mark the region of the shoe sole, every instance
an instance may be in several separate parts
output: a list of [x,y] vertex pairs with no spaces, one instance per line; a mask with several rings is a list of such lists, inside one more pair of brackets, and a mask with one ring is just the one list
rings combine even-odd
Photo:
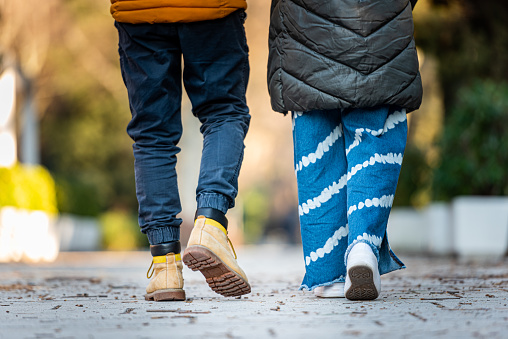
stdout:
[[348,270],[349,279],[351,283],[350,288],[346,291],[345,295],[347,299],[352,300],[371,300],[376,299],[379,295],[379,293],[375,286],[373,276],[373,272],[371,268],[367,266],[354,266]]
[[182,301],[186,300],[185,290],[181,289],[164,289],[162,290],[158,290],[151,293],[145,295],[145,300],[148,301]]
[[200,271],[206,279],[206,281],[213,291],[221,295],[228,297],[240,296],[251,292],[251,287],[242,277],[223,263],[221,259],[208,249],[204,247],[195,245],[190,247],[185,250],[182,260],[188,267],[194,271]]

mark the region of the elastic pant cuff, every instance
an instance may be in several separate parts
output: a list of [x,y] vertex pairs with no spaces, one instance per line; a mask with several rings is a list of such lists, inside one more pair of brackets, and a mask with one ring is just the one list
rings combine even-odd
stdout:
[[150,245],[157,245],[172,242],[179,241],[180,237],[180,227],[173,227],[169,226],[167,227],[163,227],[149,230],[146,232]]
[[204,208],[212,208],[218,210],[224,214],[226,214],[229,208],[233,207],[235,205],[229,201],[226,197],[221,194],[213,193],[202,193],[197,196],[197,209]]

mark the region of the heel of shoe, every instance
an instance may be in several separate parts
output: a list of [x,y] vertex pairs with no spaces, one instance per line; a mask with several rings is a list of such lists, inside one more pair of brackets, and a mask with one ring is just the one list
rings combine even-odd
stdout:
[[200,271],[206,279],[207,283],[213,291],[224,296],[238,296],[250,293],[251,291],[250,285],[238,274],[225,264],[222,260],[206,247],[194,245],[186,249],[182,259],[185,265],[194,271]]
[[378,261],[370,246],[365,243],[357,243],[351,250],[347,259],[347,271],[345,295],[348,300],[371,300],[375,299],[379,296],[381,289],[380,277],[378,267]]
[[150,301],[185,301],[186,299],[185,291],[182,289],[162,289],[145,295],[145,300]]
[[348,275],[351,285],[345,293],[346,298],[350,300],[371,300],[375,299],[379,296],[379,292],[374,282],[374,273],[372,269],[368,266],[352,266],[348,271]]

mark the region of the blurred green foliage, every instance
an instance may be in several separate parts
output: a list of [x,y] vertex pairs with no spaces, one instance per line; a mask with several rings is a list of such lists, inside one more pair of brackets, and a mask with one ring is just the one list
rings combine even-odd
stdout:
[[[440,160],[430,167],[409,145],[404,161],[398,193],[402,197],[397,197],[398,201],[406,199],[414,205],[415,199],[420,193],[428,190],[432,199],[449,200],[458,195],[508,195],[508,176],[506,176],[508,144],[507,136],[503,132],[503,126],[508,126],[508,93],[507,89],[508,77],[508,2],[493,0],[431,0],[416,6],[415,17],[415,37],[417,45],[428,55],[432,55],[438,61],[438,72],[439,86],[442,90],[445,111],[442,135],[436,142],[439,148]],[[403,171],[411,167],[411,173]]]
[[508,195],[508,176],[506,175],[508,167],[508,134],[506,130],[508,123],[508,84],[491,81],[478,81],[471,86],[463,88],[458,94],[458,101],[454,108],[450,111],[444,127],[444,132],[440,144],[442,161],[439,167],[434,171],[433,194],[437,200],[448,200],[457,195]]
[[[129,208],[136,210],[137,205],[134,188],[134,174],[131,144],[125,132],[128,112],[117,104],[111,97],[104,93],[97,93],[97,89],[90,87],[81,88],[77,86],[69,89],[71,97],[61,97],[50,106],[51,113],[45,116],[41,125],[42,159],[44,163],[54,174],[58,184],[58,204],[62,212],[80,215],[96,216],[106,210],[113,208]],[[89,97],[91,93],[95,93],[93,99]]]
[[[415,15],[415,38],[417,45],[427,53],[431,54],[437,58],[439,65],[439,80],[443,94],[446,118],[454,105],[461,87],[470,85],[477,79],[491,79],[497,81],[508,81],[508,2],[496,0],[430,0],[430,11],[422,15]],[[422,4],[417,4],[416,9]]]
[[270,201],[266,198],[267,194],[264,189],[258,186],[243,193],[244,219],[244,238],[247,243],[256,243],[260,241],[263,235],[263,228],[259,225],[266,225],[269,217],[270,206],[269,205]]
[[426,202],[425,196],[428,195],[431,187],[431,181],[432,169],[427,162],[425,158],[425,153],[417,147],[411,144],[408,144],[405,151],[396,193],[393,205],[396,206],[410,206],[419,207],[423,206]]
[[119,210],[107,212],[101,215],[99,219],[101,225],[102,235],[102,244],[104,249],[109,250],[129,250],[138,249],[142,247],[147,247],[149,244],[146,236],[141,233],[138,225],[137,218],[135,214]]
[[58,191],[58,205],[61,212],[87,216],[97,216],[111,209],[137,210],[137,202],[135,194],[132,142],[125,132],[130,116],[126,91],[122,83],[117,50],[117,34],[108,10],[108,4],[98,1],[73,0],[61,3],[62,9],[70,19],[72,23],[61,42],[54,44],[50,50],[45,70],[51,77],[49,81],[54,94],[48,103],[41,121],[41,153],[42,162],[54,174]]
[[57,213],[56,195],[55,188],[55,184],[49,172],[43,166],[26,166],[18,164],[9,168],[0,167],[0,186],[1,190],[0,199],[0,207],[9,206],[30,210],[39,210],[51,213]]

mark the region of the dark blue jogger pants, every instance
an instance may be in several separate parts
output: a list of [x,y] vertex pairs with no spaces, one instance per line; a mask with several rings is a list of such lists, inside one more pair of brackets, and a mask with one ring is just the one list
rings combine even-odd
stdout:
[[237,192],[239,172],[243,158],[245,136],[248,130],[250,118],[245,95],[249,74],[248,49],[243,25],[245,17],[244,11],[240,10],[222,19],[191,23],[145,24],[135,24],[115,23],[119,33],[119,52],[123,79],[128,91],[132,119],[128,125],[127,132],[134,142],[136,191],[139,204],[139,222],[142,232],[147,234],[150,244],[154,245],[179,239],[179,227],[182,221],[177,215],[182,211],[177,184],[176,155],[181,149],[177,146],[182,134],[181,111],[182,89],[182,55],[183,59],[183,84],[192,104],[192,112],[201,122],[201,132],[204,138],[197,192],[197,208],[210,207],[226,213],[229,208],[233,207]]

